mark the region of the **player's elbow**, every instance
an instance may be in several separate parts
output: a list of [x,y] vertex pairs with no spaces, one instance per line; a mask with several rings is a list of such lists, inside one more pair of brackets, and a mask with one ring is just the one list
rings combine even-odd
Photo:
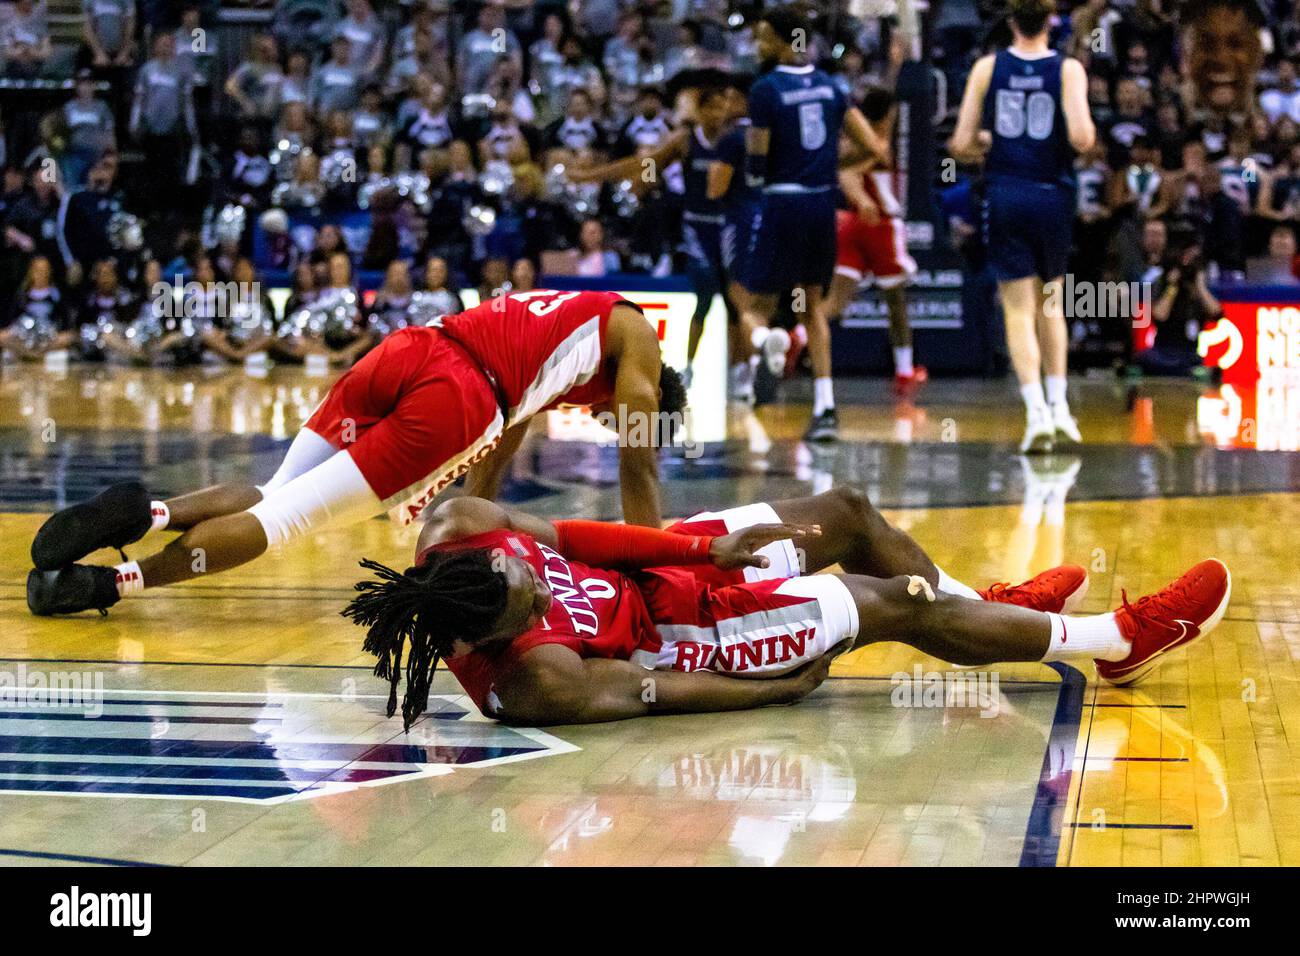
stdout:
[[1096,140],[1095,126],[1090,122],[1080,124],[1078,128],[1071,126],[1068,135],[1071,146],[1077,153],[1082,153],[1092,149]]

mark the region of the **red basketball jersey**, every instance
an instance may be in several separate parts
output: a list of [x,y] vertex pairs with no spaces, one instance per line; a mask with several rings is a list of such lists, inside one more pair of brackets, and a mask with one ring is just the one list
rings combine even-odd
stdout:
[[611,292],[537,290],[494,297],[465,312],[443,317],[440,324],[498,381],[510,408],[509,423],[516,423],[542,410],[562,404],[586,405],[610,399],[613,389],[613,370],[604,355],[607,326],[612,307],[625,299]]
[[540,623],[497,652],[476,651],[445,662],[483,714],[492,714],[497,709],[492,700],[493,683],[529,649],[544,644],[563,644],[584,658],[628,659],[641,643],[654,637],[654,627],[639,589],[628,577],[616,571],[594,568],[569,559],[529,536],[515,531],[497,530],[434,547],[501,549],[504,554],[525,559],[548,585],[554,596],[553,604]]

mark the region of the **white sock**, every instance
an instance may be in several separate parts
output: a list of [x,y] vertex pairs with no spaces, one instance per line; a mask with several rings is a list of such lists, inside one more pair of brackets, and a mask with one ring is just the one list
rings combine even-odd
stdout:
[[1066,377],[1047,375],[1044,379],[1045,396],[1048,404],[1053,407],[1062,406],[1067,406],[1066,387]]
[[943,569],[936,566],[938,574],[938,591],[975,600],[983,600],[978,592],[969,586],[950,577]]
[[168,506],[162,501],[151,501],[151,511],[152,519],[151,530],[154,531],[165,529],[168,525],[170,521],[170,512]]
[[757,326],[752,330],[751,337],[751,342],[752,346],[756,351],[761,349],[771,331],[769,327],[763,326]]
[[813,412],[815,416],[835,407],[832,377],[819,377],[814,379],[814,408]]
[[124,597],[142,592],[144,588],[143,576],[138,562],[130,561],[114,566],[116,577],[116,585],[120,597]]
[[1030,415],[1047,412],[1048,408],[1041,383],[1037,381],[1020,386],[1020,394]]
[[1122,660],[1128,656],[1131,650],[1131,643],[1123,637],[1114,613],[1089,616],[1068,616],[1050,613],[1051,635],[1048,650],[1042,661],[1065,661],[1089,658],[1116,661]]
[[911,346],[900,346],[893,348],[893,352],[896,375],[908,377],[912,376],[914,372],[913,359],[913,350]]

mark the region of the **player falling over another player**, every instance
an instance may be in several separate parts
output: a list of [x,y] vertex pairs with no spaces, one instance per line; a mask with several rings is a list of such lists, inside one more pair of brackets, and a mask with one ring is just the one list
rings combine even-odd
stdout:
[[[223,484],[165,501],[153,501],[138,481],[115,485],[93,499],[54,514],[39,530],[30,549],[35,568],[27,578],[27,601],[32,613],[46,615],[108,608],[127,595],[239,566],[296,537],[387,513],[401,524],[411,524],[438,492],[467,471],[466,491],[491,498],[533,415],[559,405],[588,405],[599,411],[614,409],[629,438],[620,442],[620,477],[624,518],[630,523],[658,526],[661,514],[656,449],[684,408],[685,394],[676,372],[662,366],[657,334],[638,307],[614,293],[540,290],[492,298],[473,309],[439,319],[434,327],[409,327],[392,334],[337,381],[293,441],[275,475],[266,485]],[[110,567],[72,563],[104,547],[120,549],[153,529],[183,531],[156,555]]]
[[[822,495],[696,515],[664,531],[585,521],[550,522],[468,496],[440,504],[421,532],[415,565],[401,573],[368,560],[362,564],[379,576],[356,585],[359,594],[343,613],[368,629],[364,647],[379,658],[376,674],[391,680],[390,715],[395,711],[404,652],[407,687],[401,710],[407,727],[425,710],[433,671],[443,660],[485,715],[529,725],[598,722],[652,714],[735,710],[799,700],[823,681],[834,653],[876,642],[898,641],[956,665],[1095,659],[1100,676],[1115,684],[1131,684],[1148,674],[1165,654],[1209,632],[1221,620],[1231,595],[1228,569],[1218,560],[1203,561],[1162,590],[1101,616],[1068,616],[1087,590],[1085,569],[1066,565],[1043,573],[1025,584],[975,590],[948,577],[904,532],[890,526],[860,492],[842,488]],[[801,575],[838,564],[845,573]]]

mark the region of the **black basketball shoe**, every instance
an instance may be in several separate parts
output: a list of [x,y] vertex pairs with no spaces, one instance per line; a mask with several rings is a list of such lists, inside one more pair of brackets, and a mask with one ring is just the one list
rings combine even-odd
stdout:
[[51,516],[38,530],[31,547],[32,564],[39,571],[50,571],[66,566],[102,548],[111,547],[120,551],[125,545],[138,540],[150,530],[152,524],[151,503],[148,493],[141,483],[133,481],[113,485],[90,500],[66,508]]
[[833,442],[838,440],[838,420],[835,407],[825,409],[820,415],[813,416],[804,436],[804,440],[811,442]]
[[40,616],[60,614],[72,614],[91,609],[99,610],[103,614],[120,599],[117,589],[115,569],[105,566],[72,564],[57,571],[32,570],[28,575],[26,589],[28,607],[33,614]]

